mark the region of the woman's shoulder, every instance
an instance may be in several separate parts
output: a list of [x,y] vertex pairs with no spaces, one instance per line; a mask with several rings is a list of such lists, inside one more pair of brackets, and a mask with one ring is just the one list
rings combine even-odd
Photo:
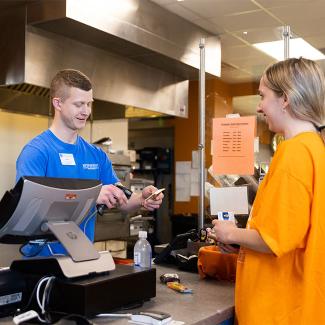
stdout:
[[284,157],[291,158],[297,157],[297,159],[301,159],[307,156],[314,157],[321,152],[325,152],[325,146],[319,134],[315,132],[305,132],[299,134],[292,138],[283,142],[279,147],[279,153]]
[[319,158],[319,151],[323,149],[325,154],[325,148],[323,143],[318,134],[310,132],[308,133],[300,134],[288,140],[282,142],[279,146],[272,160],[272,164],[274,164],[275,169],[293,177],[300,179],[307,178],[309,174],[314,172],[314,169],[317,164],[316,162]]

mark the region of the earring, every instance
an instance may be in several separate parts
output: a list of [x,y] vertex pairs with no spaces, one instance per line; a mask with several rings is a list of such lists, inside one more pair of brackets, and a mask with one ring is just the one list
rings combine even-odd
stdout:
[[282,112],[285,113],[286,113],[286,109],[284,108],[282,108]]

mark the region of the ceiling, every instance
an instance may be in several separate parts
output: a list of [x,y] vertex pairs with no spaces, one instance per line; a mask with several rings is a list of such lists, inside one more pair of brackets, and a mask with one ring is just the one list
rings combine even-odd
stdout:
[[[214,34],[219,36],[221,40],[222,59],[221,78],[224,82],[235,83],[257,81],[267,65],[275,60],[256,49],[251,44],[259,42],[278,40],[282,38],[282,26],[289,25],[293,34],[303,38],[316,48],[321,50],[325,49],[325,0],[185,0],[181,1],[173,0],[150,0],[157,4]],[[325,60],[321,60],[320,64],[325,71]]]
[[[258,81],[266,66],[275,60],[256,49],[251,44],[259,42],[277,40],[282,39],[282,26],[289,25],[293,34],[303,38],[312,45],[325,53],[325,0],[185,0],[181,1],[173,0],[149,0],[169,11],[197,25],[211,33],[220,36],[222,56],[221,79],[226,82],[232,84],[254,81]],[[259,98],[255,96],[242,96],[233,99],[234,110],[243,115],[253,114]],[[8,7],[35,1],[36,0],[0,0],[0,11]],[[325,60],[318,62],[325,72]]]

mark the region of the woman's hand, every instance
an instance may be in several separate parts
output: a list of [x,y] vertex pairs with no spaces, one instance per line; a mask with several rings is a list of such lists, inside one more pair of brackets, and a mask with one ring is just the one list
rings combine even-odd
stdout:
[[225,246],[221,249],[229,251],[230,249],[228,246],[231,244],[237,244],[243,247],[260,252],[265,253],[269,253],[273,254],[273,252],[266,243],[261,236],[258,231],[254,229],[250,229],[238,228],[234,221],[229,221],[213,220],[213,224],[214,226],[208,234],[209,238],[212,238],[220,247],[220,242]]
[[216,220],[216,219],[212,221],[212,222],[214,226],[210,232],[209,237],[213,239],[217,242],[221,242],[224,244],[234,244],[233,233],[238,229],[234,221],[230,221]]
[[[238,253],[239,249],[239,248],[231,246],[230,243],[226,243],[221,240],[216,233],[216,228],[214,227],[213,229],[209,228],[205,229],[207,230],[208,237],[215,241],[216,245],[218,245],[219,248],[222,253]],[[233,227],[234,222],[230,221],[220,221],[222,222],[229,223],[231,224],[219,225],[218,226],[219,232],[219,236],[222,231],[221,229],[223,226],[226,231],[224,232],[232,231],[230,230],[238,227]],[[213,223],[215,226],[215,221],[219,221],[214,219]]]

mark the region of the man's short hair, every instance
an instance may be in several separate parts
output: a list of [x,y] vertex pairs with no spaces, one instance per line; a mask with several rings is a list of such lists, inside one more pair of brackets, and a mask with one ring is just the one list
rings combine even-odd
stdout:
[[60,99],[65,100],[69,94],[69,88],[74,87],[86,91],[92,90],[92,86],[91,82],[87,76],[81,72],[77,70],[71,69],[65,69],[60,71],[56,74],[52,80],[50,87],[50,99],[57,97],[62,98]]

